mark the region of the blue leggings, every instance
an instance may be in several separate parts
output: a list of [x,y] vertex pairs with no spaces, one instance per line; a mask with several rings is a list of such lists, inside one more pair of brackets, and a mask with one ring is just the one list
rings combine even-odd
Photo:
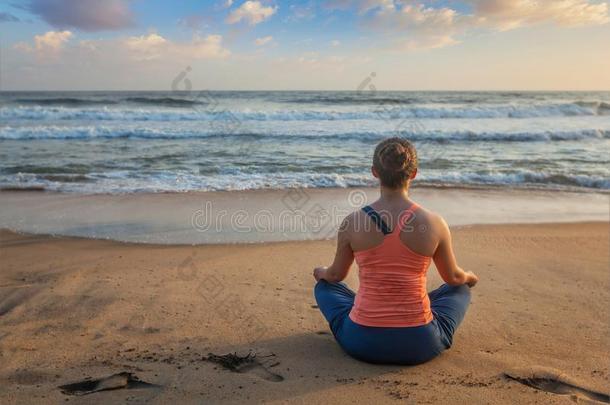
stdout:
[[322,313],[328,322],[334,337],[346,353],[355,358],[370,363],[413,365],[423,363],[432,359],[451,346],[453,335],[463,319],[470,302],[470,289],[467,285],[457,286],[443,285],[429,294],[434,319],[428,324],[415,327],[372,327],[359,325],[350,319],[349,314],[354,303],[355,293],[343,283],[331,283],[321,280],[315,286],[315,298]]

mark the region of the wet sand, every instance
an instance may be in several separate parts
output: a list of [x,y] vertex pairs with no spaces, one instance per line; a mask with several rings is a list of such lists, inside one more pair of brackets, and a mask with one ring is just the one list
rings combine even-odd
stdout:
[[[184,246],[122,243],[109,241],[21,234],[0,230],[0,404],[115,403],[347,403],[523,403],[568,404],[577,401],[606,401],[609,383],[609,222],[583,222],[565,224],[489,225],[453,227],[455,246],[462,267],[476,271],[482,280],[473,291],[472,305],[454,340],[454,346],[435,360],[417,367],[368,365],[350,358],[336,345],[312,297],[312,267],[330,262],[334,249],[333,241],[309,241],[261,244]],[[215,356],[237,352],[238,356],[255,355],[231,370]],[[430,290],[442,283],[433,267],[429,279]],[[356,267],[346,281],[357,289]],[[86,379],[105,379],[98,382],[70,385]],[[87,390],[102,390],[86,395]]]
[[[169,193],[99,194],[89,195],[69,193],[0,191],[0,228],[22,232],[117,240],[127,242],[170,244],[254,243],[299,240],[319,240],[334,237],[337,228],[346,215],[378,199],[378,189],[367,188],[353,189],[331,189],[304,189]],[[521,223],[542,223],[610,221],[610,194],[513,189],[466,189],[417,187],[410,192],[414,200],[426,207],[442,214],[450,225]]]

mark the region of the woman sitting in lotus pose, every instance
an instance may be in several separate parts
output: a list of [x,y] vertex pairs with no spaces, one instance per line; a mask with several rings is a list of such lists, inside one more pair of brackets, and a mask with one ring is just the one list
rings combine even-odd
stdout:
[[[381,196],[376,202],[348,216],[339,230],[336,256],[331,266],[315,268],[313,274],[316,280],[315,298],[339,345],[351,356],[366,362],[396,364],[419,364],[430,360],[451,346],[453,335],[464,316],[470,301],[470,289],[479,281],[475,273],[463,271],[456,262],[448,226],[442,217],[419,206],[409,198],[409,187],[417,172],[418,162],[415,149],[411,143],[401,138],[390,138],[379,143],[374,152],[372,174],[379,180]],[[446,284],[430,293],[426,292],[426,274],[432,259]],[[355,258],[358,265],[360,285],[357,295],[341,282],[346,276]]]

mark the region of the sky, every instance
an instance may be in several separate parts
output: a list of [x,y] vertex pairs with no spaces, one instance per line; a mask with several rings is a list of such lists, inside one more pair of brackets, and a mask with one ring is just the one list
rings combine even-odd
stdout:
[[378,90],[610,90],[610,1],[592,0],[330,0],[326,1],[224,0],[191,0],[175,1],[141,0],[0,0],[0,90],[169,90],[179,88],[222,90],[353,90],[373,86]]

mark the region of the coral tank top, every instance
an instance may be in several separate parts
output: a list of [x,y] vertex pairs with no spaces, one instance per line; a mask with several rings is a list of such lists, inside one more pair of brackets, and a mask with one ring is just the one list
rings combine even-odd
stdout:
[[432,321],[433,317],[430,307],[430,302],[426,288],[426,274],[431,262],[431,257],[418,254],[407,247],[400,239],[401,232],[410,221],[418,206],[414,204],[402,213],[394,230],[390,231],[377,212],[369,206],[362,208],[385,235],[382,243],[372,248],[361,251],[354,252],[354,256],[359,268],[359,274],[360,286],[356,296],[354,305],[349,315],[352,321],[363,326],[384,327],[411,327],[424,325]]

